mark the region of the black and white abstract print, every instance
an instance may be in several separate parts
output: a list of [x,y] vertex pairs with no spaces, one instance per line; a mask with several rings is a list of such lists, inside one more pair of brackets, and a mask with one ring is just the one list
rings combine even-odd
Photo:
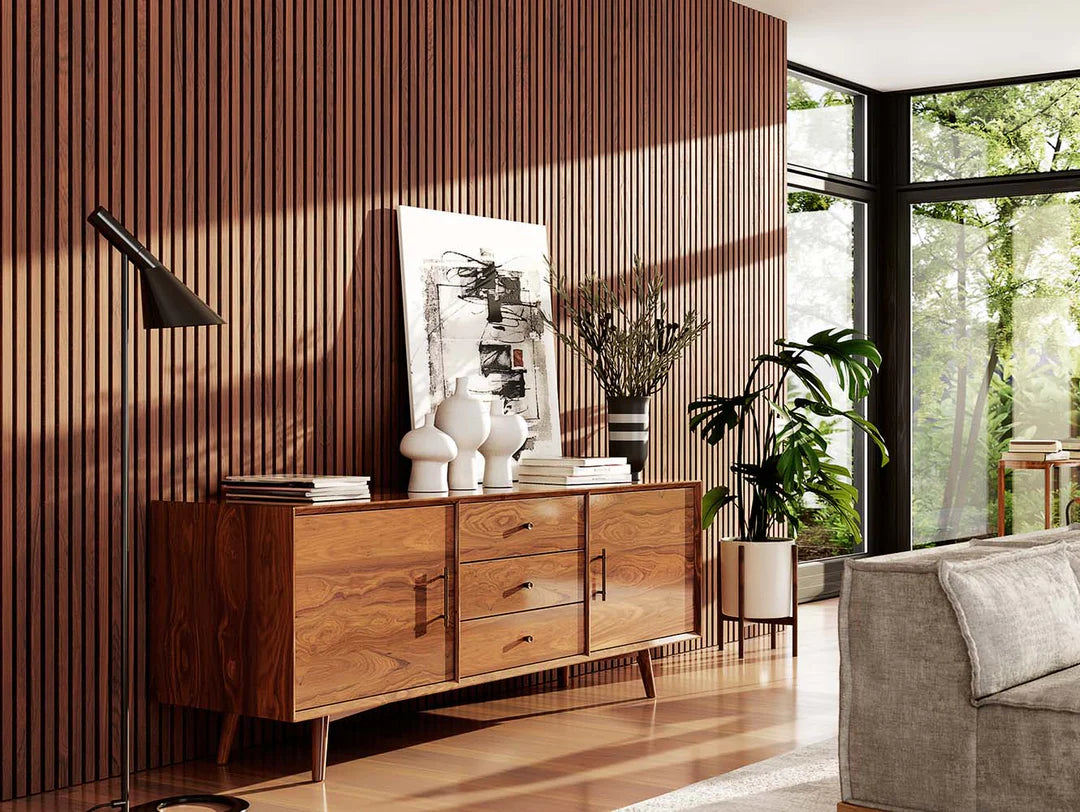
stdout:
[[417,423],[427,411],[453,392],[456,378],[470,375],[473,394],[486,399],[497,399],[505,409],[520,413],[530,428],[525,452],[558,456],[561,448],[553,337],[546,328],[541,313],[551,314],[551,303],[545,258],[547,249],[546,230],[543,226],[405,207],[398,208],[403,290],[407,325],[413,423]]

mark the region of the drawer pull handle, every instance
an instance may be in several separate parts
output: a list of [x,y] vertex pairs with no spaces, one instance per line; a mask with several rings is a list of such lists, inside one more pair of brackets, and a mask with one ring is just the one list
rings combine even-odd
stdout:
[[525,635],[522,639],[525,643],[530,643],[534,642],[534,637],[531,635]]
[[524,530],[530,530],[534,529],[534,524],[531,522],[526,522],[522,524],[521,528]]
[[525,581],[521,586],[521,588],[530,590],[534,588],[534,585],[532,581]]

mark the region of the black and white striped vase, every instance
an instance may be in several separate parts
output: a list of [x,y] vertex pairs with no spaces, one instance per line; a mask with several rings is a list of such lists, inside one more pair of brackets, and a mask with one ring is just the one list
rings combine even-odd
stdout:
[[619,396],[607,398],[609,452],[611,456],[626,457],[630,465],[634,482],[641,482],[643,469],[649,453],[649,397],[631,397]]

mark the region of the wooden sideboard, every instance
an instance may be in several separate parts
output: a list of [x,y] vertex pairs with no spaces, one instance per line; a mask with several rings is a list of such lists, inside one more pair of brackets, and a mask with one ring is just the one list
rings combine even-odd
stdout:
[[369,502],[325,506],[158,501],[150,505],[150,594],[151,674],[157,698],[162,702],[224,713],[218,760],[226,763],[240,715],[313,724],[313,780],[323,780],[330,720],[389,702],[636,651],[647,696],[654,696],[649,648],[696,637],[701,632],[701,483],[687,482],[565,490],[524,489],[433,498],[378,497]]

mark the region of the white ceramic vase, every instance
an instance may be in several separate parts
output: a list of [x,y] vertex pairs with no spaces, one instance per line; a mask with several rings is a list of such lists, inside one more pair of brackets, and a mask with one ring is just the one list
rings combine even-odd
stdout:
[[721,542],[721,563],[722,612],[727,616],[738,617],[738,551],[741,546],[744,550],[744,617],[758,619],[781,618],[791,617],[792,611],[793,575],[792,549],[795,543],[793,539],[771,539],[767,541],[748,541],[724,538]]
[[479,449],[484,458],[483,484],[485,488],[510,488],[513,484],[512,455],[522,447],[528,435],[527,423],[518,413],[505,413],[500,399],[496,397],[490,403],[490,433]]
[[457,456],[458,449],[453,439],[435,426],[435,412],[429,412],[426,416],[423,425],[407,433],[403,438],[399,447],[401,453],[412,461],[411,472],[408,487],[409,493],[422,493],[445,494],[448,490],[448,463]]
[[475,490],[480,480],[479,467],[477,463],[477,451],[487,438],[491,427],[490,418],[485,403],[473,397],[468,390],[469,377],[460,377],[456,379],[454,394],[439,405],[436,411],[435,426],[450,436],[457,445],[458,455],[449,463],[448,482],[450,490]]

